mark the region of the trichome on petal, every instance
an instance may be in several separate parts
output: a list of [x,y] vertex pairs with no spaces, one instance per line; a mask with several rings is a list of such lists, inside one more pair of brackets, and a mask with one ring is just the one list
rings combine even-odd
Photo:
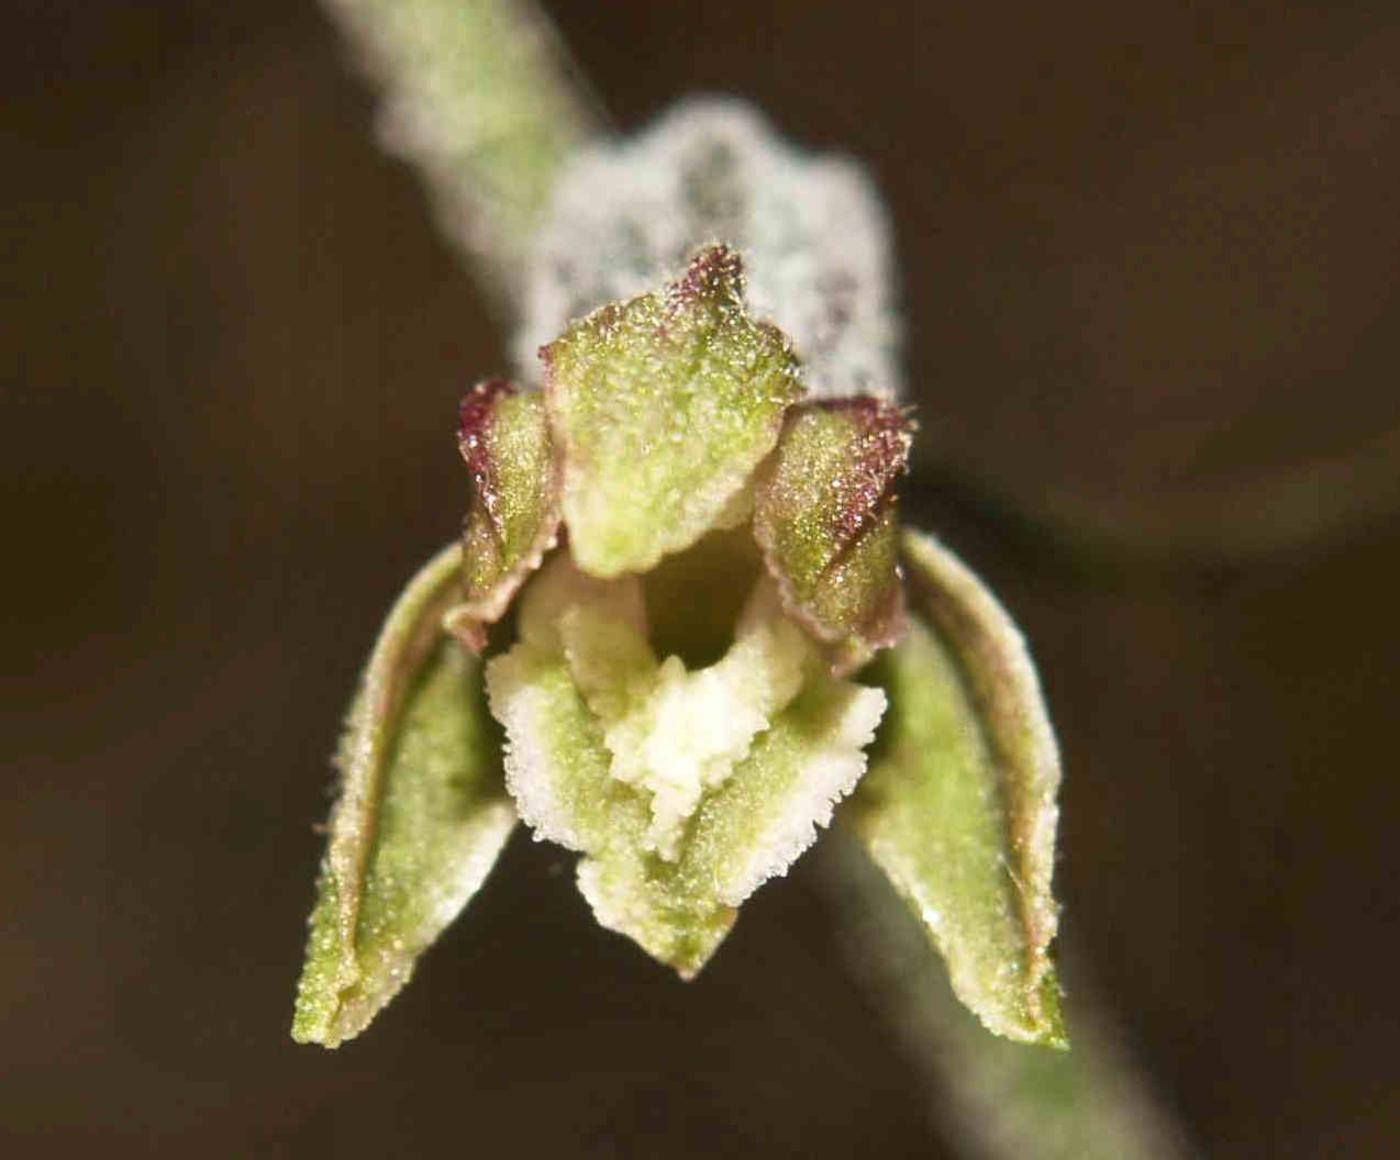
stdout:
[[715,245],[695,255],[683,277],[662,290],[596,310],[542,350],[550,422],[562,454],[562,505],[574,558],[584,571],[603,577],[649,570],[665,555],[687,548],[716,525],[739,495],[757,466],[776,444],[786,408],[801,395],[797,361],[786,338],[771,325],[752,321],[744,310],[742,266],[736,253]]

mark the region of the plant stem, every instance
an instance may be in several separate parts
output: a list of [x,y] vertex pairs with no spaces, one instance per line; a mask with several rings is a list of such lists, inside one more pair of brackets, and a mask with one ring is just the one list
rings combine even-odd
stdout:
[[382,146],[414,166],[426,182],[441,229],[471,260],[494,305],[512,325],[531,242],[545,212],[560,164],[603,126],[603,118],[548,21],[529,0],[323,0],[326,9],[359,56],[381,93],[377,129]]
[[1096,1008],[1084,993],[1070,992],[1067,1019],[1073,1048],[1066,1052],[1020,1045],[993,1036],[953,997],[944,968],[917,923],[852,836],[836,826],[816,849],[822,879],[839,904],[835,906],[856,971],[868,982],[914,1064],[928,1079],[934,1122],[961,1154],[993,1160],[1025,1160],[1179,1160],[1193,1153],[1180,1129],[1155,1099],[1102,1009]]

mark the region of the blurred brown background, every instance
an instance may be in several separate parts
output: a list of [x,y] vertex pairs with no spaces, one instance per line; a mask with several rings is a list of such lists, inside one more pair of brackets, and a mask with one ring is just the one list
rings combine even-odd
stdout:
[[[829,913],[809,867],[760,893],[706,976],[685,988],[587,919],[562,854],[518,836],[483,894],[372,1033],[335,1055],[293,1046],[286,1035],[339,715],[377,621],[401,578],[456,526],[465,486],[452,443],[454,403],[465,384],[504,365],[503,346],[462,266],[433,233],[414,177],[372,147],[369,97],[312,5],[25,1],[5,7],[5,495],[9,533],[2,725],[9,776],[0,818],[0,1143],[9,1155],[931,1155],[924,1089],[841,962]],[[1021,3],[551,5],[603,103],[630,127],[692,88],[749,94],[794,138],[868,158],[890,198],[900,244],[924,443],[909,510],[967,554],[1017,611],[1039,657],[1067,757],[1062,888],[1068,929],[1133,1036],[1152,1079],[1207,1155],[1387,1156],[1400,1136],[1395,979],[1400,614],[1400,10],[1393,5]]]

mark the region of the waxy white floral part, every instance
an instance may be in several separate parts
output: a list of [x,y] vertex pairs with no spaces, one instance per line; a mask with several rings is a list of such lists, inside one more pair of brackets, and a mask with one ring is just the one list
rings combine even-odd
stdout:
[[602,924],[623,933],[688,977],[701,967],[731,926],[735,908],[766,879],[784,871],[829,820],[835,802],[854,788],[886,701],[882,691],[828,678],[815,645],[784,615],[767,579],[762,580],[742,615],[733,647],[715,664],[692,671],[676,655],[657,662],[638,617],[640,586],[635,576],[609,581],[589,580],[562,554],[551,562],[521,606],[519,643],[487,664],[491,709],[507,730],[506,782],[532,830],[587,855],[579,866],[579,885]]
[[[684,823],[693,815],[703,793],[722,785],[775,714],[789,704],[802,687],[804,666],[813,660],[813,650],[799,628],[782,616],[769,581],[762,581],[737,628],[735,642],[717,663],[692,671],[674,654],[657,663],[643,631],[584,603],[555,611],[573,680],[603,727],[613,778],[649,793],[653,818],[643,845],[669,861],[675,861]],[[631,577],[619,583],[637,586],[639,581]]]

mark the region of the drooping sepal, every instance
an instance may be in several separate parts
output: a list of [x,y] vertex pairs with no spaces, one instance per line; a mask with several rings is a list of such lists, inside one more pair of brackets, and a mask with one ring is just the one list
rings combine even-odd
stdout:
[[542,349],[546,378],[546,398],[563,461],[562,505],[574,558],[583,571],[603,578],[647,570],[664,556],[688,547],[731,514],[752,472],[776,444],[786,408],[801,395],[796,359],[786,338],[774,326],[753,321],[744,309],[742,268],[738,255],[722,245],[699,251],[683,277],[660,292],[605,306],[570,326],[562,337]]
[[871,674],[888,693],[891,707],[872,754],[870,771],[852,802],[849,816],[871,854],[921,920],[946,961],[955,993],[992,1031],[1012,1039],[1061,1047],[1066,1044],[1053,965],[1048,952],[1057,926],[1057,909],[1051,891],[1060,768],[1057,748],[1036,675],[1023,640],[1007,613],[965,565],[929,536],[907,532],[902,541],[910,588],[911,621],[906,639],[880,656]]
[[864,752],[885,705],[884,693],[827,676],[805,634],[782,615],[770,581],[762,583],[744,610],[731,649],[713,665],[691,671],[674,655],[659,662],[649,647],[639,581],[632,576],[605,582],[585,576],[561,557],[544,570],[524,595],[520,616],[521,641],[486,667],[492,710],[507,730],[507,780],[522,816],[537,834],[580,851],[579,886],[601,924],[627,936],[688,979],[702,967],[730,929],[740,904],[766,879],[784,871],[829,820],[835,802],[850,791],[865,768]]
[[486,645],[486,628],[503,615],[518,589],[556,541],[560,519],[559,472],[542,395],[519,391],[505,380],[495,379],[478,384],[462,400],[459,412],[459,447],[472,479],[472,501],[464,524],[462,566],[464,600],[448,614],[447,626],[476,653]]
[[358,1034],[409,979],[416,960],[480,887],[513,826],[515,813],[504,791],[497,737],[486,711],[478,662],[441,629],[442,615],[459,593],[461,546],[452,544],[420,571],[391,610],[365,670],[339,750],[341,793],[332,814],[292,1029],[294,1039],[334,1047]]
[[790,410],[778,447],[760,473],[755,489],[754,533],[788,610],[818,638],[833,646],[833,664],[838,671],[850,670],[899,638],[904,626],[904,598],[899,565],[899,539],[894,484],[906,469],[913,427],[903,411],[883,401],[866,397],[804,404]]

